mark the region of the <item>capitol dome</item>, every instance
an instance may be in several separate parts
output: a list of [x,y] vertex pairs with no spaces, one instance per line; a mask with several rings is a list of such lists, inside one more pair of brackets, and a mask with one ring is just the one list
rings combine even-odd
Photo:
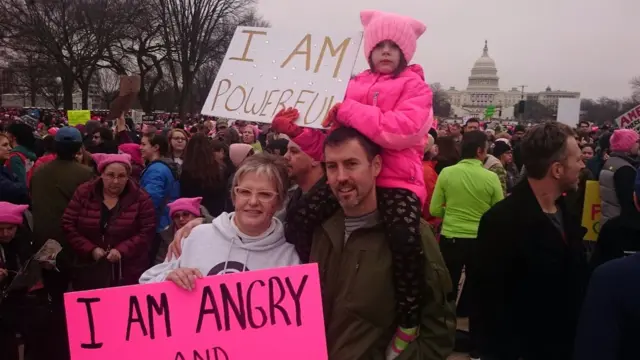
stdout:
[[488,55],[488,43],[486,40],[483,50],[483,55],[475,62],[470,74],[467,90],[492,91],[499,91],[499,78],[497,75],[497,69],[494,60]]

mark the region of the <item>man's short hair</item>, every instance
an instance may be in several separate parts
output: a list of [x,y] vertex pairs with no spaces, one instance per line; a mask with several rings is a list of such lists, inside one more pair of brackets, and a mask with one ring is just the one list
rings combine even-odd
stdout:
[[326,138],[324,144],[324,149],[341,145],[350,140],[356,140],[362,147],[367,155],[368,160],[372,161],[375,156],[381,154],[381,147],[353,128],[347,127],[340,127],[329,134]]
[[478,125],[480,124],[480,119],[478,118],[472,117],[474,118],[469,118],[465,123],[465,127],[467,127],[470,122],[474,122],[479,124]]
[[463,135],[461,143],[461,159],[471,159],[476,158],[478,148],[486,149],[488,137],[484,132],[477,130],[473,131],[465,132]]
[[582,124],[586,124],[589,128],[590,124],[589,122],[585,120],[581,120],[580,122],[579,120],[578,127],[582,126]]
[[81,142],[54,142],[54,150],[56,154],[58,159],[62,160],[71,161],[75,159],[75,155],[79,152],[83,145]]
[[566,157],[567,138],[575,136],[574,131],[568,126],[564,124],[556,122],[548,122],[546,123],[537,125],[528,130],[522,140],[521,149],[522,162],[526,169],[529,178],[538,179],[544,178],[547,173],[549,168],[554,162],[563,161]]

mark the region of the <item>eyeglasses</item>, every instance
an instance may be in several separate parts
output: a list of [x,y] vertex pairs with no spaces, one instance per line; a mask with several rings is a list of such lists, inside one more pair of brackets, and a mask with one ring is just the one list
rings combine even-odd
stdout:
[[128,175],[117,175],[110,173],[106,173],[108,174],[103,174],[103,178],[104,178],[109,181],[113,182],[117,180],[120,182],[123,182],[127,180],[128,179]]
[[274,192],[265,190],[255,191],[246,188],[240,187],[235,187],[234,192],[237,197],[245,200],[251,198],[255,195],[260,202],[266,203],[271,201],[275,199],[278,194]]

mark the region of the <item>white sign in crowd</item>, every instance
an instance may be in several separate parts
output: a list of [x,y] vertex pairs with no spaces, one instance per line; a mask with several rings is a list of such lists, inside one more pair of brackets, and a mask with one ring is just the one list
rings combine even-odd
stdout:
[[351,76],[362,38],[362,31],[347,32],[333,31],[301,32],[284,29],[245,27],[238,27],[235,33],[223,62],[202,109],[202,114],[233,119],[269,123],[278,111],[286,107],[296,107],[300,113],[299,125],[321,129],[321,123],[327,113],[335,103],[342,101]]

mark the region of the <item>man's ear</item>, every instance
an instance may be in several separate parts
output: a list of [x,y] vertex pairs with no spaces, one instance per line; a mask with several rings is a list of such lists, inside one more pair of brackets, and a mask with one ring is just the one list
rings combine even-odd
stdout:
[[382,166],[382,160],[380,155],[376,155],[372,160],[372,165],[374,173],[375,178],[376,177],[380,174]]
[[551,175],[553,179],[560,179],[562,176],[563,171],[563,167],[561,163],[559,162],[555,162],[553,163],[552,163],[549,170]]

